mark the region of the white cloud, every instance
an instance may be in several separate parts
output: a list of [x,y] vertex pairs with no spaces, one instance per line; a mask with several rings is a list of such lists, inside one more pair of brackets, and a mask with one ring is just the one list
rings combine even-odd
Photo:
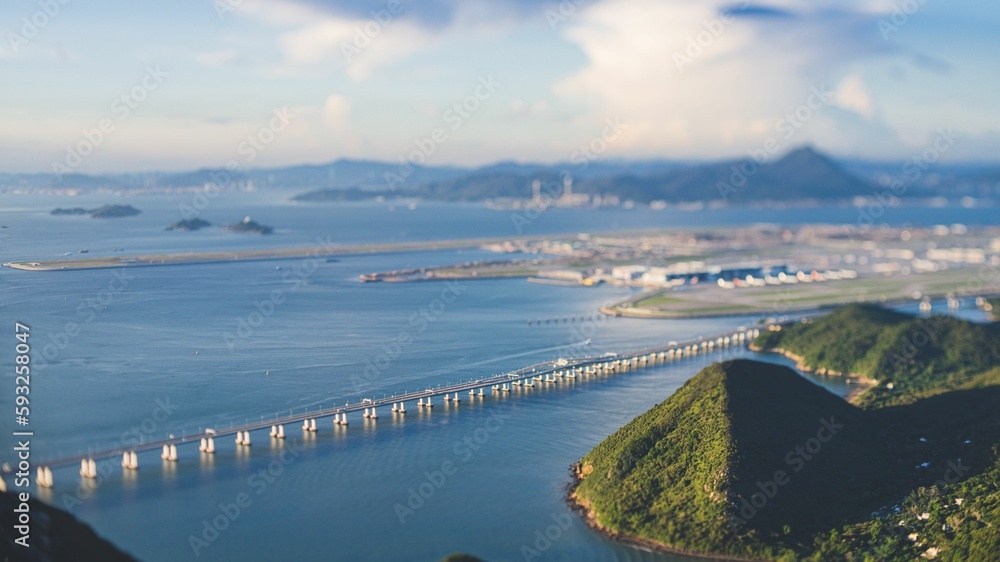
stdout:
[[354,81],[363,81],[385,66],[401,62],[413,55],[446,43],[458,37],[486,37],[514,28],[518,15],[488,2],[465,2],[456,6],[447,24],[436,27],[427,27],[407,11],[420,9],[415,5],[403,3],[402,11],[387,18],[383,9],[378,19],[368,14],[361,17],[344,16],[295,0],[245,0],[241,11],[268,25],[278,25],[286,29],[278,34],[277,44],[282,58],[279,73],[290,74],[313,70],[329,71],[332,67],[341,69]]
[[[555,85],[555,93],[571,104],[585,103],[592,109],[580,118],[598,122],[609,116],[619,116],[630,126],[611,150],[636,155],[730,155],[759,145],[765,138],[777,136],[776,121],[807,101],[811,87],[824,85],[833,90],[832,78],[841,76],[845,65],[885,50],[873,21],[878,18],[857,2],[842,2],[836,6],[787,0],[771,3],[768,13],[750,13],[732,18],[720,18],[720,6],[693,0],[666,3],[653,0],[608,0],[584,10],[566,26],[565,37],[580,46],[589,61],[586,67]],[[789,145],[811,142],[824,143],[812,135],[829,129],[830,116],[820,111],[788,141]],[[863,85],[850,83],[842,101],[853,103],[852,110],[871,112],[870,98],[865,106]]]
[[834,95],[835,103],[841,107],[855,112],[867,119],[872,119],[875,113],[873,101],[861,75],[857,73],[853,73],[844,78],[839,85]]
[[324,103],[321,114],[323,122],[328,125],[336,131],[344,131],[348,126],[348,122],[350,109],[350,105],[347,99],[341,95],[334,94],[329,96]]

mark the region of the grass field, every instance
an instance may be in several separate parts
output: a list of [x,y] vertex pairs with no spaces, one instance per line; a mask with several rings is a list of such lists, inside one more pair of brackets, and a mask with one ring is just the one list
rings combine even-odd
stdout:
[[710,316],[725,314],[780,314],[861,302],[897,302],[913,299],[915,294],[932,297],[992,294],[1000,292],[1000,280],[991,279],[981,283],[974,269],[957,269],[941,272],[875,277],[812,283],[787,284],[731,289],[725,289],[713,284],[701,284],[680,290],[649,293],[620,302],[607,309],[611,312],[625,316],[651,318],[674,318]]

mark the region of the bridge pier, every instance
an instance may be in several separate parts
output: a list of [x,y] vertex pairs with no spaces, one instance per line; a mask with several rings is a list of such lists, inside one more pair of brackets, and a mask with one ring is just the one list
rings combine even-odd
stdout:
[[81,476],[92,479],[96,479],[98,475],[97,473],[96,462],[91,457],[90,459],[82,460],[81,463],[81,470],[80,472]]
[[137,455],[135,451],[131,451],[129,452],[123,452],[122,459],[122,467],[125,469],[138,470],[138,464]]
[[215,453],[214,437],[210,437],[202,438],[199,447],[199,451],[206,453],[211,454]]
[[252,445],[249,431],[238,431],[235,441],[237,445],[240,445],[248,447]]
[[161,454],[161,459],[169,461],[177,461],[178,457],[176,445],[172,444],[166,445],[166,443],[163,447]]
[[53,482],[51,469],[45,466],[39,466],[36,471],[36,483],[43,488],[53,488]]

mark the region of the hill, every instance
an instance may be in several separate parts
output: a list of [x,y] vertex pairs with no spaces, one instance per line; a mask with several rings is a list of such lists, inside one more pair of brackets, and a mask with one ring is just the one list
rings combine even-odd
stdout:
[[976,377],[1000,364],[1000,323],[978,324],[943,315],[919,318],[869,305],[850,305],[807,323],[783,327],[780,331],[763,332],[754,343],[754,348],[782,352],[796,358],[803,369],[836,374],[851,374],[878,381],[878,385],[860,396],[857,403],[868,406],[910,402],[922,396],[973,384]]
[[[643,203],[654,201],[683,202],[724,200],[742,203],[765,200],[848,199],[858,195],[871,195],[872,188],[867,182],[856,178],[826,156],[808,146],[790,152],[776,161],[759,164],[752,160],[735,160],[688,166],[662,166],[658,168],[632,169],[625,167],[614,173],[604,172],[575,178],[573,192],[604,196],[610,195]],[[557,168],[521,168],[509,167],[488,168],[425,185],[421,189],[428,196],[439,199],[460,200],[474,200],[503,197],[526,198],[530,196],[530,183],[536,178],[547,184],[561,185],[561,171]]]
[[[872,197],[881,190],[875,187],[888,176],[904,182],[906,198],[946,197],[951,199],[966,196],[996,200],[1000,194],[1000,172],[993,163],[971,164],[934,164],[916,178],[907,177],[898,163],[849,160],[835,161],[817,150],[806,146],[792,151],[780,159],[770,158],[760,166],[746,159],[727,159],[714,161],[581,159],[578,152],[570,162],[540,163],[499,162],[477,167],[415,165],[404,159],[392,162],[340,159],[325,163],[266,168],[242,168],[238,166],[171,172],[150,171],[103,175],[34,173],[30,174],[0,173],[0,192],[79,191],[147,192],[199,189],[230,190],[294,190],[299,193],[331,191],[298,199],[302,201],[335,201],[361,198],[413,196],[446,200],[480,200],[490,197],[529,198],[532,179],[559,180],[565,171],[573,175],[575,193],[612,195],[622,200],[685,202],[725,200],[741,203],[811,199],[847,199],[856,195]],[[355,190],[343,197],[332,192],[340,190]]]
[[670,171],[645,177],[627,175],[602,179],[580,185],[579,192],[608,193],[642,202],[661,200],[672,202],[707,201],[724,199],[731,202],[750,202],[764,200],[845,199],[860,195],[870,195],[872,188],[868,183],[853,176],[829,158],[808,146],[792,151],[776,161],[759,164],[749,159],[713,163]]
[[[873,559],[912,560],[932,547],[945,558],[990,550],[1000,519],[1000,494],[996,493],[1000,439],[1000,386],[957,390],[898,406],[865,410],[846,403],[785,367],[738,359],[706,368],[663,403],[644,413],[601,443],[577,465],[573,500],[587,511],[597,526],[612,535],[677,551],[756,559]],[[916,541],[907,538],[913,528],[930,526],[930,522],[951,529]],[[961,500],[977,491],[987,494],[972,508]]]

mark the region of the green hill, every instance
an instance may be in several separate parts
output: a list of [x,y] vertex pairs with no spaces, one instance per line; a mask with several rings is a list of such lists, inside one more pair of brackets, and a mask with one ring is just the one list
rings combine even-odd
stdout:
[[[949,392],[893,407],[863,409],[848,404],[785,367],[739,359],[706,368],[662,404],[641,415],[599,445],[576,466],[578,480],[573,496],[605,531],[653,543],[673,550],[757,559],[915,559],[928,548],[938,548],[943,558],[990,546],[1000,521],[1000,494],[996,494],[1000,437],[1000,387],[992,386]],[[908,534],[942,519],[937,536],[924,529],[927,540],[909,541]],[[971,497],[975,490],[986,495],[980,499],[955,505],[954,498]],[[962,468],[957,476],[953,466],[957,461]],[[937,505],[950,497],[951,506]],[[926,511],[933,515],[918,519]]]
[[856,375],[878,381],[878,385],[859,397],[858,404],[870,406],[910,402],[922,396],[975,384],[975,379],[1000,364],[1000,323],[980,324],[942,315],[919,318],[869,305],[850,305],[807,323],[786,326],[779,331],[763,332],[754,343],[755,348],[785,352],[800,360],[802,368],[814,371]]

